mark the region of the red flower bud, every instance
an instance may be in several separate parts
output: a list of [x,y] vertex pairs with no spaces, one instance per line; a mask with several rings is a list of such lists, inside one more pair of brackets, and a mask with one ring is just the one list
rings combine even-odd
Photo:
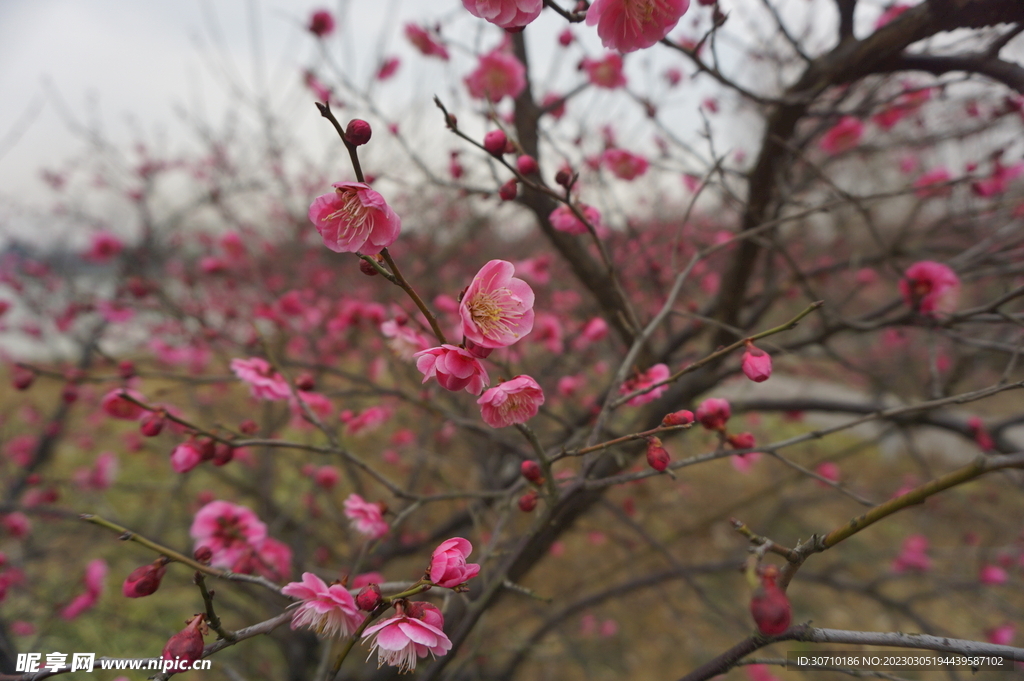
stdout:
[[532,511],[536,508],[538,501],[538,494],[532,490],[518,498],[518,506],[520,510],[527,513]]
[[209,438],[203,438],[197,441],[198,448],[200,455],[202,461],[208,461],[213,459],[216,453],[216,442]]
[[79,394],[77,385],[73,383],[67,383],[64,387],[61,393],[61,398],[66,404],[71,404],[77,401]]
[[505,201],[510,201],[515,199],[517,194],[517,182],[515,178],[511,179],[500,187],[498,193],[501,199]]
[[361,610],[369,612],[374,610],[381,602],[381,594],[379,585],[372,583],[363,588],[357,595],[355,600],[357,605]]
[[675,426],[686,425],[694,422],[694,414],[688,410],[682,410],[665,415],[662,421],[662,426]]
[[191,664],[202,657],[204,645],[203,634],[205,614],[198,614],[191,619],[183,630],[171,637],[163,649],[162,658],[169,660],[181,659]]
[[662,443],[659,438],[653,437],[648,439],[647,455],[646,455],[648,464],[656,471],[661,472],[666,470],[671,460],[668,452],[663,448]]
[[161,559],[151,564],[138,567],[129,574],[122,586],[123,595],[130,598],[137,598],[150,595],[157,590],[166,571],[166,565]]
[[257,433],[259,429],[258,424],[254,420],[250,419],[245,419],[239,426],[239,430],[242,434],[247,435],[253,435]]
[[129,360],[124,360],[119,363],[118,368],[119,376],[123,379],[127,380],[135,376],[136,371],[134,363]]
[[141,434],[147,437],[156,437],[162,430],[166,421],[166,414],[162,411],[155,411],[147,414],[143,416],[140,422],[140,430]]
[[379,273],[377,269],[370,263],[365,260],[360,259],[359,264],[359,268],[361,273],[367,276],[377,276]]
[[360,146],[365,144],[370,140],[372,132],[370,124],[364,120],[360,119],[353,119],[347,125],[345,134],[345,138],[348,143],[354,146]]
[[27,390],[33,384],[37,374],[32,370],[26,367],[20,366],[15,366],[13,370],[13,385],[15,389],[20,391]]
[[296,378],[295,383],[296,388],[303,391],[312,391],[315,387],[315,379],[310,372],[307,371],[302,373]]
[[503,155],[508,141],[507,137],[501,129],[488,132],[484,137],[483,146],[486,151],[495,157],[499,157]]
[[532,483],[539,485],[543,483],[544,481],[541,468],[537,462],[532,460],[528,460],[521,463],[521,472],[524,478]]
[[744,432],[727,436],[727,442],[733,447],[737,449],[748,449],[755,446],[755,439],[753,434],[748,432]]
[[214,450],[214,454],[212,459],[214,466],[223,466],[232,461],[234,454],[234,448],[232,445],[225,443],[216,443]]
[[194,550],[193,556],[196,561],[207,565],[212,559],[213,553],[211,548],[206,546],[201,546]]
[[750,606],[751,612],[760,633],[766,636],[775,636],[781,634],[789,628],[791,621],[791,608],[787,595],[775,584],[776,574],[775,567],[770,567],[762,577],[762,586],[757,588],[752,597]]
[[563,168],[558,170],[555,176],[556,183],[565,188],[569,188],[573,182],[573,174],[570,168]]
[[516,163],[518,171],[523,175],[530,175],[539,172],[539,168],[536,160],[532,157],[528,155],[520,155],[517,159]]

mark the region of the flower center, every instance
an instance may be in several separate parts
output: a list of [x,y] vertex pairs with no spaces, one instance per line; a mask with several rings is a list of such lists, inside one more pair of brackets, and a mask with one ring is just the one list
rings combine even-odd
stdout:
[[369,213],[362,204],[356,192],[345,189],[337,188],[336,192],[341,206],[326,217],[326,221],[340,220],[344,232],[357,231],[361,229],[369,217]]
[[500,338],[509,334],[519,337],[512,330],[508,322],[520,316],[502,305],[500,298],[511,295],[507,288],[501,288],[491,291],[477,293],[467,306],[474,324],[480,329],[482,335],[489,338]]
[[635,0],[631,1],[627,0],[624,6],[626,14],[633,21],[642,24],[646,24],[652,21],[654,6],[653,0]]

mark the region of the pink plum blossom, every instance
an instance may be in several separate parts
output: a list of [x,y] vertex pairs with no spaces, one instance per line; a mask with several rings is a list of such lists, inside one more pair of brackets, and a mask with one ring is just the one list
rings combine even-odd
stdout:
[[320,196],[311,204],[308,213],[309,220],[314,223],[326,247],[335,252],[359,252],[366,255],[377,254],[397,240],[401,227],[401,220],[380,194],[363,182],[342,182],[331,185],[336,188],[334,193]]
[[90,246],[88,250],[83,254],[83,258],[91,262],[98,263],[106,263],[121,253],[124,249],[124,245],[121,239],[115,235],[107,231],[102,230],[95,232],[92,236]]
[[586,23],[591,26],[596,25],[598,34],[605,48],[622,52],[630,52],[650,47],[663,38],[673,29],[688,8],[690,0],[594,0],[587,12]]
[[617,89],[626,85],[627,81],[623,71],[623,60],[620,54],[612,53],[599,60],[584,58],[581,64],[587,75],[590,82],[598,87],[609,89]]
[[366,502],[359,494],[352,493],[344,500],[344,513],[349,520],[352,528],[370,539],[379,539],[388,533],[390,525],[383,519],[380,504]]
[[935,312],[948,312],[955,308],[959,295],[960,281],[954,271],[944,264],[932,261],[922,261],[909,266],[899,284],[899,288],[907,305],[922,314],[934,316]]
[[216,500],[208,503],[197,512],[190,529],[190,534],[195,542],[195,548],[206,547],[212,551],[211,565],[215,567],[230,568],[243,556],[258,547],[267,537],[267,527],[250,508],[225,501]]
[[[671,372],[666,364],[660,363],[651,367],[646,371],[624,382],[620,388],[620,394],[626,395],[636,391],[648,388],[669,378]],[[635,396],[626,403],[631,406],[639,406],[654,401],[668,389],[668,385],[664,384],[648,392]]]
[[82,580],[85,587],[85,592],[78,595],[63,608],[60,613],[61,619],[71,621],[96,604],[104,589],[106,576],[109,568],[103,559],[96,559],[88,563]]
[[388,344],[397,355],[403,359],[412,359],[420,352],[432,346],[430,338],[409,324],[400,324],[395,320],[389,320],[381,323],[380,328],[383,335],[390,340]]
[[273,401],[287,399],[292,395],[288,385],[282,376],[274,370],[266,360],[256,357],[247,359],[233,359],[230,363],[231,370],[238,378],[249,385],[252,396],[257,399]]
[[436,607],[427,603],[405,603],[399,602],[396,606],[398,615],[373,625],[366,629],[363,635],[364,640],[374,638],[370,652],[378,651],[378,667],[387,664],[398,667],[401,672],[411,671],[415,669],[417,658],[425,658],[428,652],[434,655],[445,655],[453,646],[443,631],[443,617]]
[[304,572],[301,582],[291,582],[280,590],[285,595],[302,601],[293,613],[291,629],[306,627],[327,638],[335,637],[342,638],[353,635],[358,629],[364,618],[348,590],[340,584],[327,585],[324,581],[312,573]]
[[600,341],[607,337],[609,330],[607,322],[602,317],[594,317],[587,322],[581,330],[579,335],[573,343],[573,348],[579,350],[584,348],[589,345]]
[[944,167],[940,166],[924,173],[915,180],[913,184],[916,196],[923,199],[933,197],[948,196],[952,193],[952,188],[948,186],[942,186],[949,183],[952,178],[950,172]]
[[514,29],[526,26],[538,17],[543,8],[543,0],[462,0],[463,6],[473,15],[505,29]]
[[974,194],[981,197],[990,197],[1002,194],[1007,190],[1007,183],[1024,174],[1024,163],[1019,163],[1006,167],[997,159],[994,164],[994,168],[991,175],[987,178],[973,182],[971,188]]
[[[583,221],[579,220],[567,204],[561,204],[549,214],[549,219],[554,229],[574,235],[582,235],[588,232],[587,228]],[[601,215],[597,208],[581,203],[578,208],[584,217],[596,231],[600,235],[602,231],[606,231],[601,223]]]
[[430,581],[436,585],[445,588],[453,588],[465,583],[477,575],[480,570],[479,564],[467,564],[466,559],[473,549],[469,541],[460,537],[456,537],[443,542],[433,551],[428,574]]
[[903,542],[900,552],[892,564],[891,570],[896,573],[902,573],[910,571],[926,572],[930,570],[932,566],[930,557],[926,553],[928,546],[928,539],[922,535],[909,535]]
[[423,384],[433,376],[441,386],[450,391],[458,391],[464,389],[477,396],[489,383],[489,377],[486,370],[477,358],[468,351],[453,345],[446,344],[441,346],[424,350],[415,354],[417,369],[424,375]]
[[382,426],[391,416],[391,410],[383,406],[372,406],[355,415],[342,420],[345,421],[348,434],[355,436],[356,435],[370,433]]
[[605,151],[602,156],[602,163],[617,177],[624,180],[632,180],[644,174],[649,167],[649,163],[645,158],[622,149],[613,148]]
[[481,407],[481,415],[485,423],[494,428],[498,428],[524,423],[537,414],[539,408],[545,401],[544,393],[537,382],[527,375],[520,375],[484,392],[477,402]]
[[462,330],[465,337],[483,348],[497,348],[512,345],[532,330],[534,321],[534,293],[530,286],[520,279],[513,277],[515,269],[511,262],[501,260],[491,260],[478,272],[464,294],[459,309],[462,322]]
[[526,86],[526,78],[525,67],[516,57],[499,48],[481,57],[475,70],[465,77],[464,81],[471,96],[477,99],[485,99],[496,103],[506,96],[516,98]]
[[835,155],[852,149],[858,145],[863,133],[863,123],[855,117],[845,116],[822,136],[819,145],[821,149],[830,154]]
[[998,627],[991,629],[986,632],[986,639],[991,643],[998,645],[1011,645],[1014,639],[1016,632],[1016,626],[1012,623],[1006,623]]
[[406,37],[414,47],[416,47],[424,56],[435,56],[445,61],[449,60],[449,54],[445,46],[434,39],[428,31],[412,23],[405,25],[404,32]]
[[1008,579],[1007,571],[1003,568],[997,565],[987,564],[980,569],[978,579],[981,584],[988,585],[997,585],[1005,583]]

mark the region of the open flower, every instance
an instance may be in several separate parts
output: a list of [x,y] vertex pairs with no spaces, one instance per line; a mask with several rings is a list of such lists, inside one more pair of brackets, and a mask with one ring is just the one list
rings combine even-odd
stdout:
[[538,17],[543,8],[543,0],[462,0],[464,7],[472,14],[504,29],[512,29],[524,27]]
[[[387,664],[399,667],[401,672],[411,671],[415,669],[417,658],[426,657],[428,652],[434,655],[445,655],[453,646],[443,631],[443,617],[436,607],[425,603],[407,603],[403,606],[401,602],[396,606],[399,614],[366,629],[363,636],[364,640],[374,637],[370,652],[378,651],[378,667]],[[422,617],[416,617],[417,610]]]
[[491,260],[477,274],[463,296],[459,310],[462,321],[462,331],[466,338],[484,348],[497,348],[512,345],[532,330],[534,319],[534,293],[531,287],[522,280],[513,277],[515,269],[511,262],[501,260]]
[[241,557],[259,546],[267,536],[266,526],[251,509],[222,500],[216,500],[207,504],[197,512],[189,532],[195,541],[195,548],[206,547],[212,551],[211,565],[215,567],[229,568]]
[[307,572],[302,575],[302,581],[289,583],[280,591],[284,594],[301,600],[294,613],[291,626],[292,630],[302,627],[311,629],[321,636],[329,637],[336,636],[340,638],[351,636],[362,625],[363,617],[352,596],[347,589],[339,584],[329,586],[321,579],[312,573]]
[[353,493],[344,501],[344,514],[350,519],[352,528],[371,539],[377,539],[384,536],[390,530],[387,522],[383,519],[381,507],[377,504],[368,502],[357,494]]
[[456,346],[446,344],[441,346],[424,350],[415,354],[417,369],[424,374],[424,384],[432,377],[436,378],[438,383],[447,390],[456,391],[464,389],[477,396],[490,382],[486,370],[477,358],[468,351]]
[[587,25],[596,26],[604,47],[622,52],[630,52],[650,47],[663,38],[672,30],[689,7],[689,0],[594,0],[587,12],[586,19]]
[[[586,225],[576,217],[567,204],[561,204],[549,214],[549,219],[554,229],[575,235],[582,235],[588,232]],[[601,223],[601,215],[598,209],[585,204],[580,204],[579,209],[584,217],[600,236],[607,231]]]
[[830,154],[835,155],[852,149],[858,145],[862,136],[864,127],[862,122],[853,116],[845,116],[822,136],[820,143],[820,148]]
[[952,269],[941,263],[930,261],[922,261],[912,265],[906,270],[904,278],[899,281],[899,288],[908,306],[924,315],[933,315],[937,312],[947,312],[955,308],[959,293],[960,280]]
[[545,402],[545,397],[538,383],[530,377],[523,374],[486,391],[477,401],[481,406],[481,415],[486,424],[494,428],[505,427],[509,425],[524,423],[537,414],[539,407]]
[[596,86],[601,88],[614,89],[625,86],[627,81],[623,71],[623,60],[620,54],[612,53],[599,60],[584,58],[580,64],[587,73],[589,81]]
[[287,383],[281,375],[275,371],[267,361],[257,357],[247,359],[233,359],[230,363],[231,370],[238,378],[249,385],[251,394],[254,398],[273,401],[287,399],[292,395]]
[[321,196],[314,200],[308,212],[309,219],[316,225],[326,247],[335,252],[358,252],[368,255],[376,254],[393,243],[398,238],[401,227],[401,220],[380,194],[364,183],[357,182],[334,183],[335,193]]
[[506,96],[516,98],[526,86],[525,66],[513,55],[498,49],[480,57],[477,68],[466,77],[464,81],[470,94],[474,98],[497,102]]
[[464,538],[457,537],[442,542],[433,552],[428,575],[431,582],[438,586],[445,588],[454,588],[477,576],[481,567],[477,564],[467,564],[466,559],[472,551],[472,544]]
[[[660,363],[651,367],[645,372],[624,382],[620,388],[620,394],[627,394],[650,387],[669,378],[670,371],[667,365]],[[668,389],[668,385],[666,384],[653,389],[649,392],[638,395],[629,400],[627,404],[631,406],[639,406],[654,401]]]

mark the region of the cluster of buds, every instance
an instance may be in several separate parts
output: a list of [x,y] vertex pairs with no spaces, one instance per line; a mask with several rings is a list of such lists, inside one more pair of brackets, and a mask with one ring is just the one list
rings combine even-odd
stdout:
[[[521,465],[521,473],[523,477],[533,485],[540,487],[546,482],[541,468],[538,462],[533,460],[525,460]],[[530,512],[535,509],[539,499],[539,495],[536,489],[531,489],[519,498],[518,506],[522,512]]]

